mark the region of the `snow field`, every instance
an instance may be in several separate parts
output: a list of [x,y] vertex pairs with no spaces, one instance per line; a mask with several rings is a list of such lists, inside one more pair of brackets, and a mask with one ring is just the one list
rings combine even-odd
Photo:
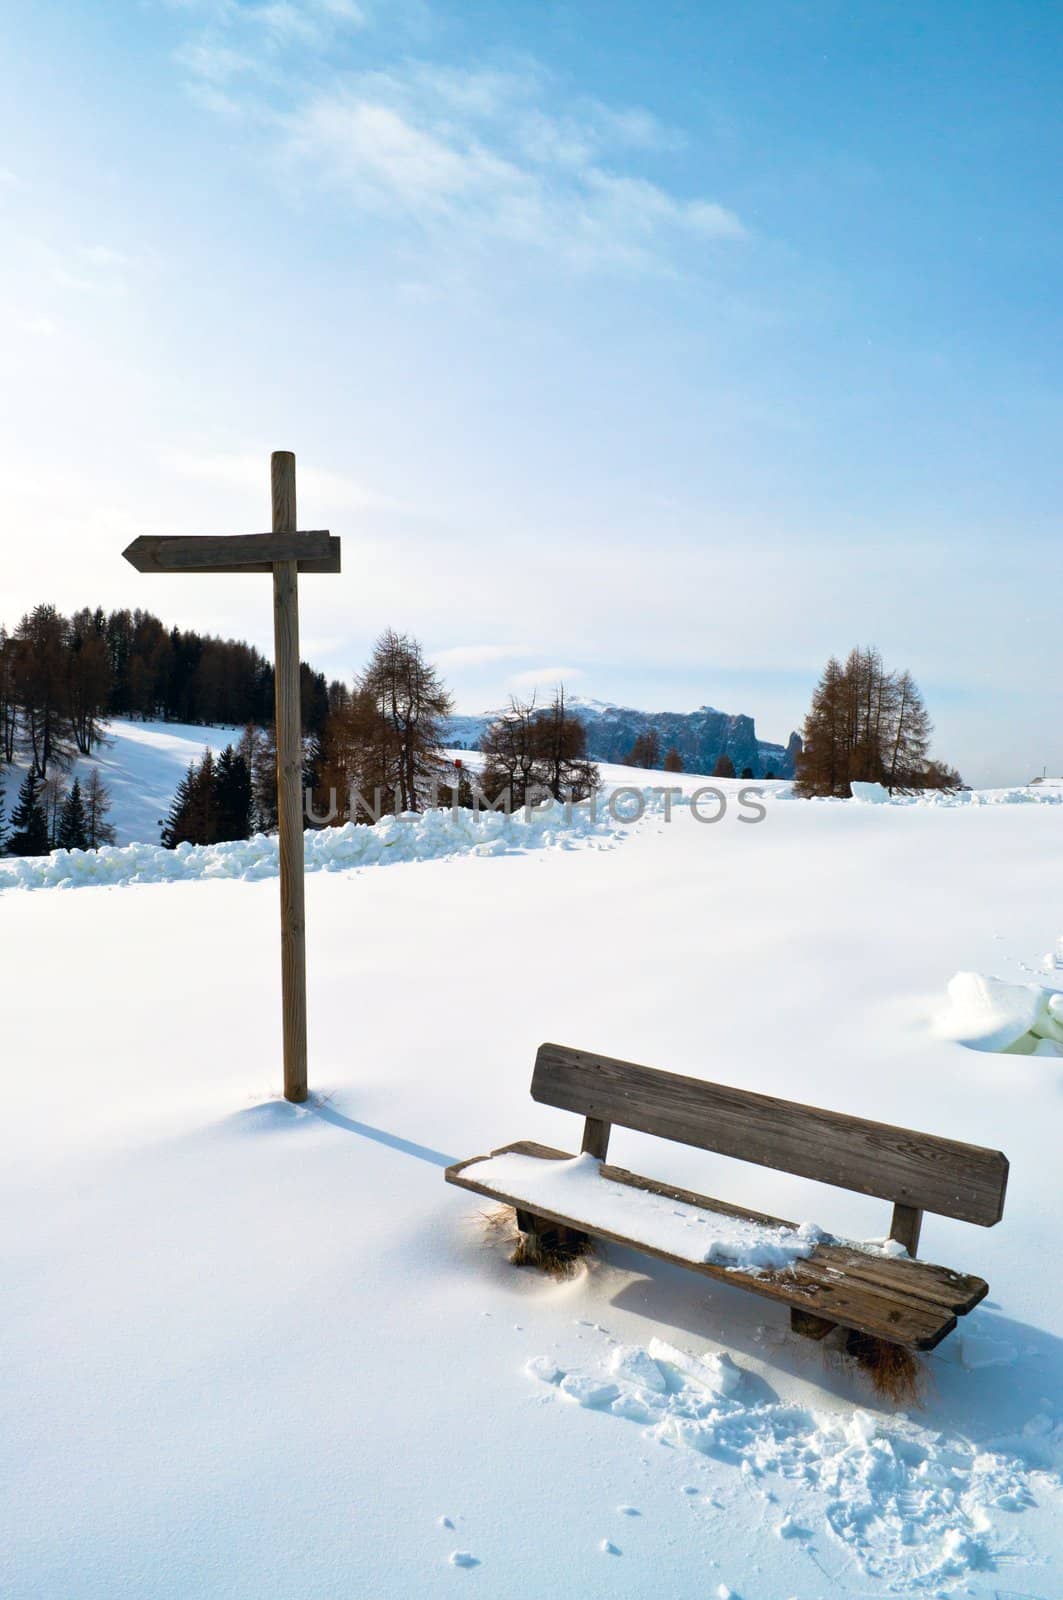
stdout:
[[[959,968],[1022,983],[1063,931],[1063,813],[1056,806],[773,805],[760,827],[698,826],[687,811],[648,816],[619,849],[543,849],[400,863],[390,872],[315,872],[308,877],[311,1102],[281,1103],[275,883],[212,879],[138,886],[135,893],[0,895],[5,1117],[0,1122],[4,1359],[0,1366],[0,1591],[6,1600],[310,1600],[448,1598],[460,1587],[521,1600],[702,1600],[722,1590],[743,1600],[878,1600],[897,1595],[1062,1598],[1063,1289],[1057,1276],[1062,1065],[1053,1059],[972,1051],[932,1031],[947,979]],[[442,1183],[444,1165],[523,1136],[572,1151],[580,1120],[529,1100],[533,1052],[547,1036],[648,1064],[1002,1148],[1013,1163],[1005,1220],[989,1231],[927,1215],[923,1254],[989,1279],[991,1295],[930,1357],[915,1441],[839,1352],[790,1337],[784,1307],[612,1246],[564,1284],[512,1269],[484,1227],[478,1198]],[[778,1216],[810,1217],[838,1237],[882,1235],[887,1204],[616,1129],[617,1163]],[[983,1493],[984,1457],[1003,1461],[1000,1498]],[[649,1410],[643,1422],[612,1409],[625,1392]],[[856,1412],[874,1419],[874,1439],[849,1435]],[[557,1379],[532,1382],[523,1368],[540,1357]]]
[[[655,1337],[647,1347],[622,1345],[600,1327],[593,1366],[569,1370],[541,1357],[526,1364],[527,1375],[555,1389],[560,1399],[608,1413],[643,1430],[638,1440],[695,1452],[738,1472],[745,1494],[762,1505],[767,1523],[780,1540],[835,1542],[851,1555],[863,1573],[902,1593],[937,1589],[996,1566],[1010,1551],[1008,1534],[1001,1535],[993,1513],[1023,1511],[1043,1495],[1063,1506],[1063,1485],[1057,1473],[1034,1470],[1017,1457],[927,1427],[902,1414],[884,1418],[859,1407],[844,1417],[770,1397],[725,1353],[698,1359]],[[1056,1446],[1063,1449],[1063,1422],[1040,1419]]]

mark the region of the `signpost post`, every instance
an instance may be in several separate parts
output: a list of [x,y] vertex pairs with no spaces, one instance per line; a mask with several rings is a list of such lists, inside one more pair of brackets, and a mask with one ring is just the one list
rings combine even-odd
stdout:
[[190,573],[271,572],[273,577],[275,656],[275,708],[280,886],[284,1094],[289,1101],[302,1102],[307,1099],[306,994],[302,778],[303,756],[301,719],[298,590],[298,572],[339,573],[341,540],[326,531],[297,531],[295,455],[280,450],[271,456],[272,533],[229,536],[140,536],[122,554],[139,571],[147,573]]

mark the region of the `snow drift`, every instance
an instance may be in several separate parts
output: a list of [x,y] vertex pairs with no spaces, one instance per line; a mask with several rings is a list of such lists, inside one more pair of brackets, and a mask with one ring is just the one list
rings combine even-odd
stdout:
[[970,971],[960,971],[951,979],[948,988],[948,1006],[935,1021],[939,1037],[951,1039],[979,1051],[1063,1057],[1063,992],[1033,983],[1012,983]]

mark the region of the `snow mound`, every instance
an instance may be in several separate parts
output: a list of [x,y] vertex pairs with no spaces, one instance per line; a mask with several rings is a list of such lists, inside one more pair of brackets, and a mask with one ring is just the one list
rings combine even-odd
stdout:
[[981,1051],[1030,1055],[1063,1056],[1063,993],[1034,983],[1013,983],[969,971],[958,971],[948,984],[948,1005],[934,1022],[938,1035]]
[[892,798],[888,789],[877,782],[854,781],[850,784],[852,800],[868,803],[889,803]]
[[[512,813],[441,809],[385,817],[372,826],[352,824],[304,833],[305,871],[338,871],[387,863],[440,859],[460,855],[489,856],[542,848],[570,848],[582,842],[606,849],[627,835],[638,822],[617,820],[608,807],[585,802],[566,807],[555,803]],[[260,834],[249,839],[207,846],[182,844],[171,850],[144,842],[103,848],[97,851],[57,850],[47,856],[0,859],[0,889],[120,885],[208,879],[260,879],[278,876],[277,836]],[[662,811],[664,803],[659,789],[642,790],[645,815]]]
[[[901,1416],[885,1419],[862,1410],[832,1415],[801,1405],[749,1397],[746,1375],[727,1354],[693,1356],[654,1339],[642,1354],[629,1345],[605,1357],[608,1377],[600,1370],[564,1371],[551,1362],[530,1363],[528,1373],[587,1407],[644,1425],[651,1440],[696,1452],[740,1471],[747,1491],[761,1501],[780,1539],[804,1539],[825,1533],[855,1561],[865,1575],[903,1593],[952,1588],[992,1565],[1009,1547],[995,1524],[1000,1513],[1019,1512],[1035,1503],[1035,1490],[1061,1487],[1055,1474],[1030,1468],[1017,1458],[923,1426]],[[638,1381],[639,1369],[667,1376],[667,1387]]]
[[696,1264],[709,1263],[746,1271],[781,1269],[809,1256],[824,1236],[815,1225],[806,1222],[797,1227],[761,1224],[682,1203],[600,1177],[600,1161],[588,1154],[561,1161],[508,1152],[477,1164],[475,1171],[478,1180],[514,1198],[579,1220],[588,1226],[632,1238]]

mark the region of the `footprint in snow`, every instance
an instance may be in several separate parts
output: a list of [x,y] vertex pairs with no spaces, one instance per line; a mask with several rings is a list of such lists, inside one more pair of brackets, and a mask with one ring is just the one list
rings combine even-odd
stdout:
[[480,1564],[479,1559],[469,1552],[457,1550],[452,1552],[449,1558],[449,1564],[458,1568],[473,1568]]
[[604,1538],[599,1542],[599,1550],[604,1554],[615,1556],[619,1556],[622,1554],[621,1549],[608,1539]]
[[639,1517],[641,1513],[638,1508],[628,1505],[621,1505],[617,1507],[618,1514],[629,1517]]
[[455,1526],[454,1522],[449,1516],[441,1515],[437,1520],[437,1525],[442,1529],[453,1530]]

